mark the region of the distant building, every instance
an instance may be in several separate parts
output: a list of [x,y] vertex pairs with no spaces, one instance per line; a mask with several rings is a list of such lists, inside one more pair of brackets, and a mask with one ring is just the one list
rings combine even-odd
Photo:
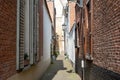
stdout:
[[63,25],[64,37],[64,48],[65,52],[64,50],[65,53],[63,53],[67,56],[65,57],[68,57],[72,64],[75,69],[75,26],[76,28],[75,21],[75,3],[71,1],[68,1],[64,7],[63,8],[63,23],[62,27]]
[[62,29],[62,10],[63,6],[60,0],[56,0],[52,1],[51,0],[47,0],[48,7],[50,12],[50,14],[53,19],[52,18],[54,29],[54,31],[55,33],[53,37],[56,39],[55,42],[56,43],[52,45],[55,45],[55,51],[61,53],[65,52],[64,51],[64,37]]

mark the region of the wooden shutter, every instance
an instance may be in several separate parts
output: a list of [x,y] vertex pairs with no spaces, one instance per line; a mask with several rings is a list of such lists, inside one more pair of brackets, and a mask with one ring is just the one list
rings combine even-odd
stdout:
[[25,1],[24,0],[20,0],[19,13],[19,69],[25,68],[24,67],[24,35],[25,21],[25,12],[24,14],[25,10],[25,6],[24,5]]
[[33,11],[34,9],[33,21],[34,19],[33,24],[33,52],[34,56],[33,54],[34,64],[36,62],[37,54],[37,13],[36,15],[37,11],[36,1],[34,0],[34,4],[33,9],[34,7]]
[[32,0],[30,0],[30,15],[29,13],[30,17],[30,63],[31,65],[35,62],[34,61],[33,55],[34,57],[33,50],[33,38],[34,40],[33,35],[33,28],[34,24],[33,26],[34,17],[33,19],[34,12],[33,14],[34,10],[34,7],[33,9],[34,3],[33,5],[34,1]]

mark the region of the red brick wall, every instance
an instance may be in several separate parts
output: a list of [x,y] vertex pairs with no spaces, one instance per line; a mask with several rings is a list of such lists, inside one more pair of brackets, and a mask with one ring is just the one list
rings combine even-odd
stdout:
[[[86,53],[88,47],[87,47],[90,42],[91,44],[91,54],[93,58],[93,64],[92,61],[87,59],[86,61],[85,76],[86,80],[119,80],[120,78],[120,0],[91,0],[89,1],[94,1],[93,3],[93,7],[90,12],[94,11],[93,12],[93,14],[91,13],[91,37],[91,42],[87,41],[88,38],[86,26],[87,24],[87,20],[86,9],[84,6],[84,25],[83,23],[84,29],[84,34],[85,39],[84,52]],[[81,64],[81,56],[77,57],[76,58],[76,69],[77,73],[81,76],[82,72]],[[82,33],[81,29],[79,32],[80,36],[80,40],[79,38],[80,44],[80,51],[76,53],[82,56],[82,49],[83,51],[82,42],[82,37],[81,31]],[[79,23],[80,23],[80,18],[81,20],[79,13],[80,15],[79,7],[78,9],[76,5],[76,22]],[[78,30],[80,27],[79,25],[79,27]]]
[[48,8],[50,13],[50,15],[52,19],[53,22],[53,12],[54,14],[53,9],[53,2],[51,1],[47,1]]
[[93,22],[94,26],[93,37],[92,37],[94,41],[93,48],[93,61],[94,59],[93,63],[99,66],[112,71],[120,74],[120,0],[94,0],[94,14],[93,18],[94,20],[94,24]]
[[0,80],[5,80],[12,75],[16,73],[16,3],[17,5],[16,0],[0,0]]
[[73,2],[69,2],[70,15],[70,31],[71,29],[72,28],[75,21],[75,3]]
[[78,23],[80,19],[80,9],[76,4],[75,7],[75,19],[76,23]]

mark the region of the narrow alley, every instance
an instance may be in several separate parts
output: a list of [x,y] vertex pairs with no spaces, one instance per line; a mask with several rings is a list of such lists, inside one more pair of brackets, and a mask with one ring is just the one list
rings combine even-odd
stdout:
[[0,0],[0,80],[120,80],[120,0]]
[[40,80],[81,80],[80,76],[77,74],[75,72],[68,58],[67,60],[64,55],[65,54],[61,54],[59,55],[58,55],[57,59],[52,62],[54,63],[50,65],[45,73]]

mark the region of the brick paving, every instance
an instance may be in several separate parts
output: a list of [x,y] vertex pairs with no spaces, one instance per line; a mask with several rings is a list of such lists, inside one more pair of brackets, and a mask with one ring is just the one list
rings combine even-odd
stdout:
[[62,54],[58,56],[56,60],[54,60],[54,63],[50,65],[46,72],[45,73],[40,80],[81,80],[79,76],[75,73],[74,74],[73,69],[69,61],[70,60],[65,59],[64,54],[63,56]]

